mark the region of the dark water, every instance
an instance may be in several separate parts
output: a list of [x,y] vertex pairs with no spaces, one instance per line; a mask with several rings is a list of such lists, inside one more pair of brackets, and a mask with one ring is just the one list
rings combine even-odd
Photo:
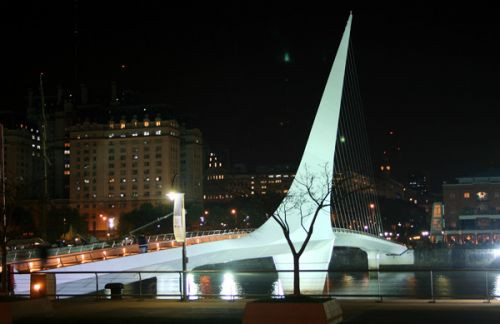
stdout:
[[[327,283],[323,290],[323,294],[341,297],[377,297],[381,295],[385,297],[428,298],[484,298],[488,295],[492,298],[500,297],[500,271],[441,271],[432,273],[432,281],[430,271],[404,271],[398,272],[330,272],[327,277]],[[199,296],[215,296],[227,299],[255,296],[283,295],[283,286],[276,273],[242,273],[227,271],[219,272],[194,272],[187,276],[188,294],[193,300]],[[177,274],[171,274],[144,280],[140,288],[142,294],[147,294],[161,298],[177,298],[180,293],[180,280]],[[126,285],[125,294],[139,294],[139,283]]]

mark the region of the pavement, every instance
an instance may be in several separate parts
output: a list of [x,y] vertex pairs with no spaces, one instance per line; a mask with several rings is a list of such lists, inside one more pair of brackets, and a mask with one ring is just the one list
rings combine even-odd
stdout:
[[[144,299],[102,300],[97,301],[92,299],[66,299],[52,302],[52,310],[48,316],[26,317],[14,321],[14,323],[69,323],[73,324],[82,323],[105,323],[109,324],[118,323],[132,324],[139,323],[229,323],[241,323],[245,305],[250,299],[244,299],[229,301],[214,299],[209,299],[185,302],[170,300]],[[338,300],[343,311],[344,323],[452,323],[500,323],[500,301],[485,302],[476,300],[439,300],[435,303],[431,303],[427,300],[386,300],[379,302],[372,300]]]

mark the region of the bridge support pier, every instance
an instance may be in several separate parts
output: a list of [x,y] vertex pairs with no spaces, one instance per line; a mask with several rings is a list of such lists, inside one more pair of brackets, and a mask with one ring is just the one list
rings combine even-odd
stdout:
[[[322,294],[324,289],[325,283],[328,273],[328,269],[334,244],[334,239],[317,242],[309,242],[309,246],[300,258],[300,285],[301,293],[308,294]],[[289,294],[293,293],[293,257],[291,253],[283,253],[285,254],[274,255],[273,260],[277,271],[287,270],[291,272],[278,272],[278,278],[281,283],[284,294]],[[304,270],[320,270],[320,272],[301,272]]]
[[368,265],[368,269],[371,270],[378,270],[380,266],[380,252],[378,251],[364,251],[367,253]]

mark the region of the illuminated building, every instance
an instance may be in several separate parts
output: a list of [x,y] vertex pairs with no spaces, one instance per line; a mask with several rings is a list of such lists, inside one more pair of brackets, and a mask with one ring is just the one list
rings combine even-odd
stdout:
[[39,130],[27,126],[22,124],[12,128],[4,128],[4,143],[5,173],[7,181],[13,180],[18,187],[22,199],[34,199],[38,198],[41,191],[41,185],[43,177],[42,166],[40,135]]
[[445,239],[458,242],[471,241],[475,243],[500,239],[500,177],[496,176],[480,176],[478,177],[469,177],[457,178],[455,183],[443,183],[443,190],[444,214],[445,232]]
[[174,188],[178,188],[182,180],[190,176],[181,174],[181,142],[188,143],[184,153],[190,158],[185,163],[192,168],[184,171],[194,174],[182,189],[193,194],[200,191],[196,179],[201,178],[201,154],[192,146],[201,144],[201,132],[197,130],[185,130],[186,139],[181,141],[181,130],[176,120],[163,120],[159,116],[150,120],[147,114],[141,119],[134,118],[127,120],[123,117],[118,120],[111,119],[107,124],[87,123],[79,124],[69,129],[69,143],[71,148],[70,177],[70,204],[82,213],[88,215],[88,229],[93,232],[104,232],[112,229],[108,220],[112,219],[115,227],[121,214],[132,210],[144,203],[165,203],[165,195]]
[[229,200],[235,198],[249,198],[260,195],[264,195],[272,193],[284,196],[288,191],[295,175],[288,166],[278,166],[271,168],[267,168],[261,167],[256,169],[255,172],[248,172],[244,166],[234,166],[230,168],[225,167],[226,163],[222,160],[218,154],[210,152],[208,157],[204,189],[204,201],[210,201]]
[[191,202],[196,202],[201,204],[203,201],[203,150],[202,135],[200,129],[189,129],[181,128],[180,162],[181,189],[184,194],[185,192],[186,201]]

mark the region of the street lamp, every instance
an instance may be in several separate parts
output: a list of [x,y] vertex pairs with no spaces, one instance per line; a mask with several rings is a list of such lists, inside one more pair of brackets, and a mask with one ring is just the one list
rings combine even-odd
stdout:
[[237,228],[237,210],[234,208],[232,208],[230,212],[232,216],[233,215],[235,219],[235,228]]
[[[375,211],[375,207],[376,207],[374,203],[370,203],[369,205],[370,211],[370,218],[369,222],[372,223],[376,222],[375,221],[375,214],[374,216]],[[365,228],[365,230],[368,230],[368,228]]]
[[182,242],[182,273],[183,271],[182,280],[182,293],[181,300],[187,300],[186,292],[187,286],[186,275],[188,259],[186,253],[186,246],[185,242],[186,232],[185,216],[184,201],[184,193],[171,192],[167,194],[167,195],[170,200],[174,202],[173,211],[173,229],[176,242]]

